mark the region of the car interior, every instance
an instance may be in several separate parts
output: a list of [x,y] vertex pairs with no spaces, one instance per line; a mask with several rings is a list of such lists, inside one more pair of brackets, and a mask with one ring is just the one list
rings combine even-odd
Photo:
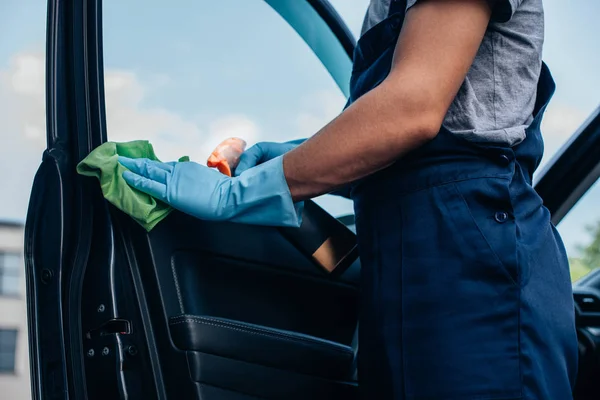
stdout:
[[[287,399],[358,399],[357,368],[360,260],[354,255],[338,273],[327,273],[281,229],[198,220],[175,210],[149,233],[123,213],[105,201],[96,180],[76,175],[74,166],[100,144],[107,141],[104,91],[101,0],[48,1],[47,45],[47,146],[34,182],[26,224],[26,260],[33,394],[35,399],[190,399],[213,400]],[[327,0],[265,1],[304,39],[346,95],[355,39]],[[600,176],[600,112],[594,113],[535,184],[557,223]],[[580,371],[574,399],[600,398],[600,271],[595,271],[574,285],[580,353]],[[349,215],[327,223],[352,238],[353,216]]]

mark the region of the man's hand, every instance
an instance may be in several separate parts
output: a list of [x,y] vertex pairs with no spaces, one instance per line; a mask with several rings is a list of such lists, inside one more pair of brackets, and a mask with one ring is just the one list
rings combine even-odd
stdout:
[[394,161],[435,137],[451,104],[466,76],[477,53],[491,16],[490,0],[423,0],[408,10],[395,50],[392,68],[387,78],[378,86],[360,98],[314,136],[284,156],[284,171],[294,202],[327,193],[391,165]]
[[233,175],[238,176],[248,169],[261,164],[274,158],[285,154],[304,142],[307,139],[300,139],[282,143],[272,142],[261,142],[256,144],[244,152],[241,156],[238,164]]
[[231,178],[209,167],[192,162],[174,162],[164,163],[147,159],[133,159],[119,156],[119,163],[127,169],[123,175],[124,180],[132,187],[145,193],[179,210],[199,219],[221,221],[226,220],[241,223],[270,226],[298,227],[301,223],[303,203],[293,204],[283,172],[282,156],[274,158],[248,170],[239,176]]

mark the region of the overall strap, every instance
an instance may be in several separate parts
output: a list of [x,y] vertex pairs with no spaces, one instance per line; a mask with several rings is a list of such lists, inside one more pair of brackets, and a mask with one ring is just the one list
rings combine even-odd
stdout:
[[404,14],[406,10],[406,0],[391,0],[390,4],[388,16],[389,17],[395,14]]

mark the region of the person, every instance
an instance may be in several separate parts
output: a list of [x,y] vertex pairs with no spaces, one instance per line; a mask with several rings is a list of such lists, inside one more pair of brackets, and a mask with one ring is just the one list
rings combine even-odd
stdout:
[[358,373],[360,390],[366,399],[459,400],[570,399],[577,370],[577,344],[569,268],[564,246],[532,184],[532,177],[544,152],[540,121],[556,87],[547,66],[542,61],[544,22],[542,0],[371,0],[354,56],[350,98],[342,113],[312,137],[304,141],[257,144],[245,152],[232,179],[196,163],[158,163],[145,160],[120,159],[129,170],[124,176],[128,183],[197,218],[279,226],[298,226],[301,222],[302,201],[326,193],[348,193],[354,201],[361,266],[361,311],[359,327]]

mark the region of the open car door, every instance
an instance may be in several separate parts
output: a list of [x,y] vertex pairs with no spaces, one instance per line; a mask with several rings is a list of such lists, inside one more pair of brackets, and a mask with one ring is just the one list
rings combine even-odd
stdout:
[[[284,399],[357,399],[356,368],[359,264],[357,260],[341,274],[327,274],[280,229],[201,221],[175,211],[149,233],[104,200],[96,180],[76,175],[75,166],[93,149],[107,141],[105,113],[101,0],[49,0],[48,17],[46,101],[47,123],[47,147],[33,185],[26,227],[26,260],[33,395],[35,399],[198,399],[206,400]],[[318,57],[342,91],[347,95],[354,39],[326,0],[264,0],[296,30]],[[599,176],[600,120],[596,113],[536,185],[558,222]],[[586,352],[597,357],[595,344],[589,344],[587,326],[598,323],[593,314],[580,314],[579,321]],[[342,220],[351,226],[351,216]]]
[[[341,274],[329,274],[317,265],[314,258],[280,229],[201,221],[175,211],[149,233],[103,199],[97,180],[78,176],[74,168],[91,150],[106,141],[101,18],[101,0],[49,1],[48,13],[47,66],[47,147],[34,183],[27,220],[26,249],[33,392],[36,399],[118,399],[306,399],[356,399],[355,362],[358,307],[358,262],[353,263]],[[327,1],[293,1],[266,2],[297,31],[322,62],[343,93],[347,93],[354,39]],[[354,234],[337,220],[334,228],[352,239]],[[307,210],[326,216],[324,211],[311,202]]]

